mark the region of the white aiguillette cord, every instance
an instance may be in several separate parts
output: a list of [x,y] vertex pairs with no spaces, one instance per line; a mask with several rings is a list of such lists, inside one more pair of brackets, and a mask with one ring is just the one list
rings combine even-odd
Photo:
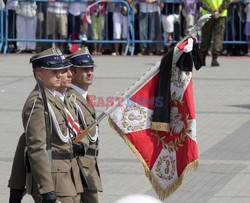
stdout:
[[[80,106],[77,104],[76,100],[76,96],[73,94],[72,94],[69,99],[70,102],[71,100],[74,104],[76,108],[77,112],[77,118],[79,114],[79,116],[83,123],[83,126],[86,130],[87,128],[87,124]],[[98,133],[95,134],[95,136],[92,136],[88,133],[87,135],[91,142],[96,142],[96,141],[98,137]],[[99,128],[95,129],[98,130],[98,129]]]
[[55,130],[57,134],[61,140],[61,141],[65,143],[69,142],[70,137],[69,135],[69,131],[67,127],[67,134],[68,135],[64,136],[60,128],[54,112],[49,102],[48,105],[49,110],[53,123],[53,124],[55,128]]

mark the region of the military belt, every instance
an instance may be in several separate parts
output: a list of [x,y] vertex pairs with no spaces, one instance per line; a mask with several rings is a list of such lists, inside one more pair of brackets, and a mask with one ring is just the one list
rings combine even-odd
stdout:
[[97,157],[99,153],[99,150],[97,149],[91,149],[89,148],[86,153],[86,155]]
[[55,160],[70,160],[74,158],[75,156],[74,157],[73,153],[64,153],[52,152],[52,159]]

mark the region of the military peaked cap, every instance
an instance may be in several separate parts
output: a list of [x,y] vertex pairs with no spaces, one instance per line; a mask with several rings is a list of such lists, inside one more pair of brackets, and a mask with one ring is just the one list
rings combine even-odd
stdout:
[[33,69],[37,68],[41,67],[39,68],[54,70],[69,68],[69,67],[73,65],[67,60],[66,61],[65,57],[59,49],[57,48],[52,47],[34,56],[30,59],[30,63],[32,63]]
[[73,66],[81,68],[96,67],[96,66],[93,59],[92,58],[87,48],[88,47],[85,47],[76,52],[68,56],[67,58]]

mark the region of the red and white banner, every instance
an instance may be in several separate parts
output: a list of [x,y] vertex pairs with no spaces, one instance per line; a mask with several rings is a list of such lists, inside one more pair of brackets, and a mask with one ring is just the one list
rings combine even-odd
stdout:
[[[186,45],[190,43],[188,40],[184,46],[180,45],[174,49],[173,58],[170,90],[171,94],[170,105],[170,130],[167,132],[151,130],[151,121],[154,105],[161,105],[161,98],[156,98],[156,91],[158,83],[159,73],[159,69],[152,74],[143,86],[142,86],[120,104],[115,111],[111,113],[109,121],[111,125],[121,136],[143,164],[146,174],[154,188],[160,199],[163,200],[176,190],[182,183],[183,177],[186,173],[198,167],[198,152],[196,138],[196,125],[193,93],[192,72],[183,72],[175,65],[178,59],[185,49],[189,49]],[[159,63],[155,66],[159,66]]]

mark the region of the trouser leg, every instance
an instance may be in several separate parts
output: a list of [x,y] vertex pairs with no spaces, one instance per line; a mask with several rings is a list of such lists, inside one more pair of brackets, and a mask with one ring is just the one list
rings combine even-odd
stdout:
[[92,191],[85,188],[84,187],[84,191],[81,196],[81,200],[85,203],[97,203],[99,202],[98,197],[98,192],[96,191]]

